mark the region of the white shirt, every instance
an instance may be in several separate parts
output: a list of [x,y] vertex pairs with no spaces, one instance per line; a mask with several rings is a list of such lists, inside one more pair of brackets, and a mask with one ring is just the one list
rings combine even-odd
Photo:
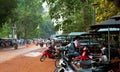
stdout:
[[80,46],[80,44],[78,40],[75,40],[74,43],[76,48]]

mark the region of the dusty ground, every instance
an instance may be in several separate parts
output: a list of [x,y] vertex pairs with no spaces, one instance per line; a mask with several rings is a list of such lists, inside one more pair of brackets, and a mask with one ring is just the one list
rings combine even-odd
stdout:
[[[0,63],[0,72],[54,72],[55,67],[54,64],[54,60],[53,59],[49,59],[47,58],[44,62],[40,62],[39,58],[40,60],[40,55],[36,57],[27,57],[23,55],[25,54],[21,55],[20,55],[7,61]],[[32,46],[28,46],[31,47],[35,45],[30,45]]]
[[30,57],[32,58],[28,57],[21,56],[13,59],[0,64],[0,72],[54,72],[54,67],[55,69],[54,64],[54,60],[50,59],[48,59],[44,62],[40,62],[39,59],[41,57],[36,57],[34,58]]
[[[0,64],[0,72],[54,72],[55,67],[54,64],[54,60],[53,59],[49,59],[47,58],[44,62],[40,62],[39,58],[40,60],[40,55],[36,57],[33,57],[25,56],[25,54],[22,54],[16,57],[1,63]],[[33,47],[36,45],[31,44],[33,45],[29,45],[26,47],[30,47],[28,48]],[[120,72],[120,70],[116,71],[119,72]],[[32,52],[35,52],[37,50],[34,51]],[[38,50],[38,51],[42,51],[40,50]],[[0,54],[2,54],[1,52]]]

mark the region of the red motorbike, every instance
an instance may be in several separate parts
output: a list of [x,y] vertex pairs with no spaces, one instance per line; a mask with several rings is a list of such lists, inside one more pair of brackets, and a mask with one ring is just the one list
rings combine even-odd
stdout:
[[88,48],[84,47],[83,50],[82,55],[77,56],[76,59],[82,60],[87,61],[85,60],[90,60],[92,58],[89,58],[88,53]]
[[53,59],[57,58],[57,55],[54,49],[51,49],[49,48],[43,52],[41,58],[40,56],[40,60],[41,62],[45,61],[45,60],[47,57]]

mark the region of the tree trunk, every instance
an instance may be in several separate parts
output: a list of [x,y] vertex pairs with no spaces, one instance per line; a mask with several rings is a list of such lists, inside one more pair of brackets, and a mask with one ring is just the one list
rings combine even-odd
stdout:
[[87,21],[87,17],[86,10],[83,6],[82,10],[83,20],[84,28],[82,28],[86,31],[87,31],[86,27],[87,29],[86,25],[87,27],[89,22]]

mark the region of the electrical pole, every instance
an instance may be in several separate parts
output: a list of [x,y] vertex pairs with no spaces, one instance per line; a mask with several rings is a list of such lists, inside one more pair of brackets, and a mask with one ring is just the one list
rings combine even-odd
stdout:
[[17,38],[15,36],[16,24],[14,24],[12,28],[13,30],[12,38]]

